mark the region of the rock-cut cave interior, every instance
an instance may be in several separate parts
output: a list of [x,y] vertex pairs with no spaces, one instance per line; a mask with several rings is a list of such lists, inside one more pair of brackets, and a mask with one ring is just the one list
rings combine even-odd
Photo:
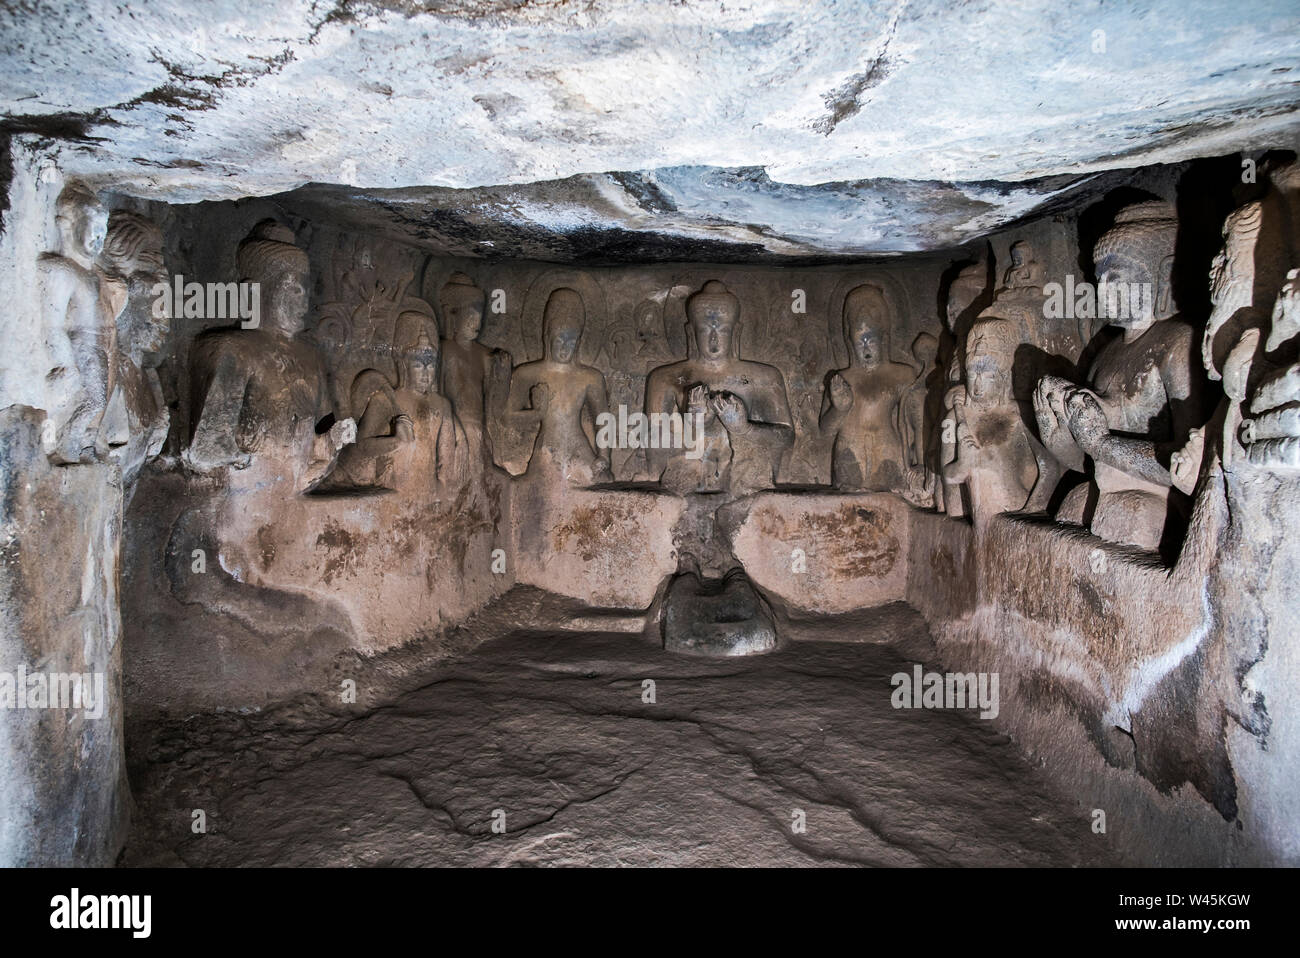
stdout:
[[0,866],[800,865],[1221,866],[1300,864],[1300,534],[1300,352],[1300,8],[1288,0],[1095,4],[668,0],[392,2],[47,2],[0,9],[0,418]]

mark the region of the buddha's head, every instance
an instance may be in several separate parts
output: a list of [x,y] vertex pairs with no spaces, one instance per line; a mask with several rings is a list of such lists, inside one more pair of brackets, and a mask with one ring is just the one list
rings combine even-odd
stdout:
[[1011,397],[1013,360],[1016,347],[1016,329],[1011,322],[996,318],[978,320],[968,332],[965,355],[967,395],[976,405],[990,405],[1004,402]]
[[308,286],[310,271],[307,253],[295,244],[293,231],[271,218],[258,223],[238,248],[236,260],[240,281],[259,283],[261,296],[261,315],[269,320],[265,325],[282,334],[292,336],[304,330],[308,306]]
[[710,363],[720,363],[736,357],[736,334],[740,310],[739,301],[720,281],[709,281],[687,300],[687,313],[693,335],[697,357],[702,361]]
[[69,182],[61,192],[55,203],[55,218],[60,237],[61,251],[64,255],[85,263],[92,261],[102,250],[107,232],[108,212],[89,188],[78,182]]
[[552,292],[547,301],[544,313],[544,327],[547,356],[551,361],[566,364],[572,362],[577,354],[585,319],[584,306],[581,298],[577,292],[568,288],[558,288]]
[[978,263],[972,263],[962,268],[952,280],[949,287],[946,305],[946,315],[948,328],[955,331],[960,318],[975,302],[983,294],[987,281],[985,265]]
[[[1174,314],[1174,304],[1171,281],[1177,226],[1177,219],[1173,206],[1165,201],[1154,200],[1129,205],[1117,214],[1114,225],[1098,240],[1093,252],[1098,280],[1097,297],[1099,310],[1111,324],[1125,328],[1142,328]],[[1111,303],[1127,304],[1127,308],[1111,309]]]
[[846,297],[843,308],[843,325],[845,337],[849,348],[851,365],[872,369],[888,361],[889,343],[889,310],[882,290],[873,284],[864,284],[853,289]]
[[439,298],[443,326],[448,335],[462,345],[467,345],[476,340],[481,330],[486,297],[484,291],[477,287],[467,275],[456,271],[440,291]]
[[929,369],[935,364],[937,358],[939,345],[938,339],[930,333],[922,332],[914,339],[912,347],[912,355],[922,371]]

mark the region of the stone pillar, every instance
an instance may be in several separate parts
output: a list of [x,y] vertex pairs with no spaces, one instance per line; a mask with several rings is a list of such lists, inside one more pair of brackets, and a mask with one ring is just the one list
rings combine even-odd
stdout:
[[59,321],[40,310],[38,256],[52,248],[55,200],[64,184],[52,157],[16,139],[10,143],[12,180],[2,185],[8,195],[0,241],[0,300],[7,304],[3,314],[4,368],[0,370],[0,866],[98,866],[114,864],[125,839],[129,795],[125,777],[122,724],[120,621],[118,590],[122,511],[121,471],[114,461],[56,466],[47,454],[51,371],[58,366]]

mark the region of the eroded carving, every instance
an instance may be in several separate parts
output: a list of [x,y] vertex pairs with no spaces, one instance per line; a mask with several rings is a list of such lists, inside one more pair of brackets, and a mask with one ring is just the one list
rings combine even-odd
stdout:
[[350,418],[332,423],[324,434],[316,431],[331,413],[325,365],[317,347],[304,337],[309,269],[307,254],[295,244],[292,231],[270,219],[260,222],[239,248],[236,261],[241,282],[258,283],[262,322],[257,329],[223,329],[207,332],[196,338],[191,355],[191,437],[183,459],[193,471],[205,473],[227,468],[245,469],[256,460],[278,479],[290,479],[298,491],[307,489],[331,470],[338,449],[355,438],[355,422]]
[[977,525],[1000,513],[1020,511],[1025,505],[1039,475],[1034,441],[1023,421],[1012,388],[1012,368],[1019,337],[1015,324],[998,318],[981,319],[968,331],[964,363],[966,384],[952,397],[956,408],[956,458],[945,467],[944,478],[949,484],[966,483],[973,517]]
[[[1122,336],[1106,345],[1093,362],[1084,388],[1055,375],[1042,377],[1032,400],[1043,443],[1066,468],[1083,470],[1085,456],[1093,461],[1097,498],[1090,527],[1095,534],[1112,541],[1154,550],[1160,544],[1173,480],[1169,468],[1171,454],[1184,446],[1200,415],[1192,328],[1175,315],[1171,278],[1177,222],[1172,206],[1160,200],[1131,205],[1120,212],[1113,227],[1099,239],[1094,251],[1100,303],[1128,304],[1105,319],[1122,330]],[[1087,487],[1078,488],[1060,509],[1080,515]],[[1107,287],[1123,288],[1125,297],[1111,296]]]
[[740,301],[719,282],[710,280],[686,302],[689,326],[688,359],[654,369],[646,379],[645,413],[702,417],[704,429],[703,455],[698,459],[686,457],[684,449],[648,449],[647,457],[653,476],[675,492],[729,492],[739,496],[774,486],[783,456],[793,443],[793,425],[783,376],[776,367],[739,357]]
[[[1300,361],[1265,374],[1249,401],[1250,416],[1241,423],[1240,437],[1250,463],[1258,467],[1281,471],[1300,471]],[[1292,269],[1276,301],[1265,349],[1265,353],[1277,353],[1287,348],[1293,354],[1300,336],[1300,269]],[[1246,369],[1236,377],[1242,384],[1238,402],[1245,398],[1244,382],[1255,353],[1255,343],[1244,337],[1234,355],[1240,350]],[[1258,330],[1249,330],[1247,335],[1258,334]],[[1229,375],[1225,372],[1225,390]]]
[[915,376],[911,366],[889,360],[890,311],[881,288],[867,283],[852,290],[845,299],[842,313],[845,339],[849,347],[850,366],[831,374],[827,384],[820,425],[822,434],[832,443],[832,483],[842,491],[884,491],[901,487],[903,450],[894,409],[901,394]]
[[543,316],[545,358],[519,366],[512,372],[506,415],[529,430],[535,423],[537,436],[527,473],[556,472],[571,484],[587,485],[611,479],[607,450],[596,447],[593,423],[608,410],[608,398],[604,376],[598,369],[578,362],[578,351],[585,323],[585,309],[580,295],[572,289],[558,288],[549,295]]
[[156,285],[168,282],[163,259],[163,233],[159,226],[145,217],[120,209],[110,215],[100,262],[106,282],[119,284],[127,299],[117,318],[116,382],[102,428],[109,444],[121,446],[118,453],[123,469],[123,485],[128,501],[142,465],[159,454],[168,434],[170,414],[158,371],[171,323],[168,297],[156,296]]
[[116,318],[126,301],[125,283],[101,283],[94,261],[104,246],[109,215],[92,192],[78,183],[69,183],[56,200],[56,223],[59,240],[58,248],[42,255],[39,261],[42,311],[53,348],[55,366],[46,378],[50,388],[50,415],[55,427],[44,436],[45,451],[55,464],[87,463],[106,458],[110,444],[101,429],[116,376]]

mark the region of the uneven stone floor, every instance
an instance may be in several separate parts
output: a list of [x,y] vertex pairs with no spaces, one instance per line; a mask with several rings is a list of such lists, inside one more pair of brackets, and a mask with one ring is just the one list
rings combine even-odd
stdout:
[[[418,687],[377,708],[340,716],[292,706],[250,714],[214,713],[152,730],[147,741],[134,741],[133,788],[138,805],[127,865],[1097,865],[1112,864],[1105,839],[1092,834],[1086,814],[1054,790],[1008,739],[971,711],[893,710],[888,676],[934,654],[922,619],[906,606],[893,606],[821,635],[869,641],[796,641],[767,656],[714,661],[670,655],[634,635],[511,633],[431,671]],[[192,834],[191,812],[206,811],[208,833]],[[642,702],[644,679],[654,680],[656,703]],[[505,812],[505,834],[492,833],[493,812]],[[793,831],[796,809],[806,815],[806,832]]]

